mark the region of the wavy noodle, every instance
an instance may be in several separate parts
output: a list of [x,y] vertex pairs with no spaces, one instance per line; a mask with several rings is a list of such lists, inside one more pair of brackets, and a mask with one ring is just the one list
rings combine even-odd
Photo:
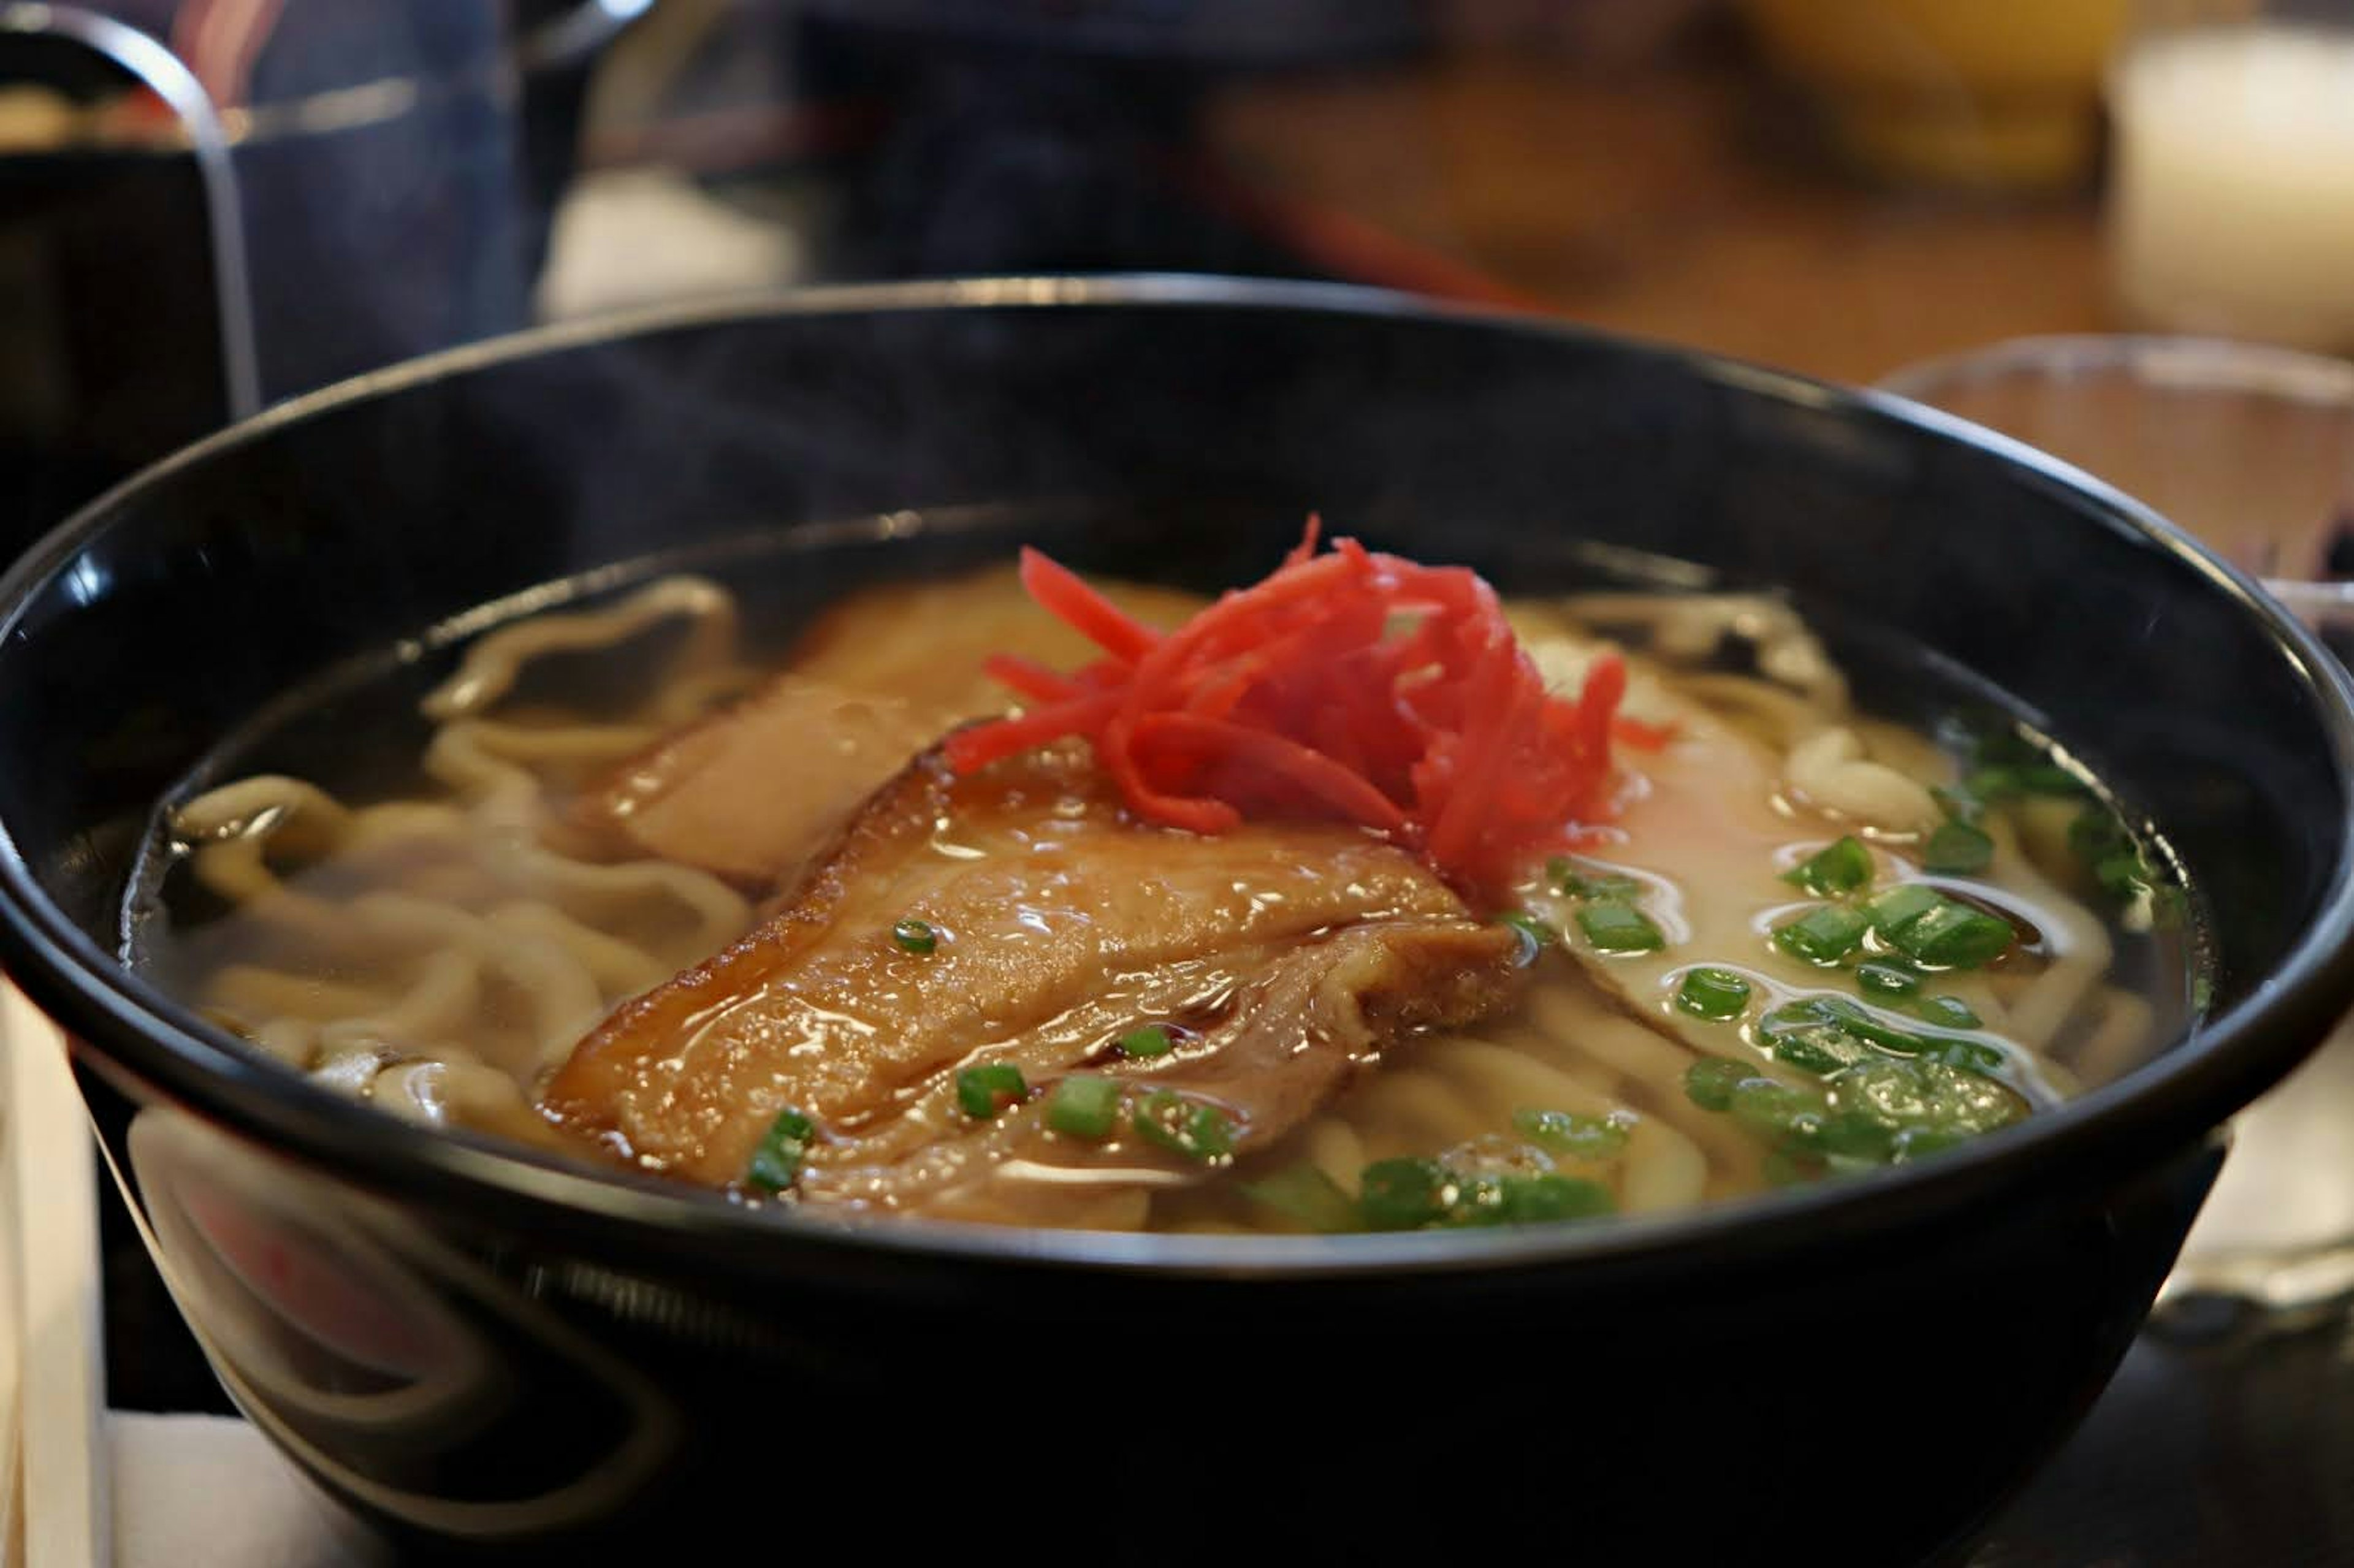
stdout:
[[734,663],[738,615],[731,594],[705,579],[682,576],[662,579],[604,608],[580,611],[540,614],[489,632],[472,642],[454,673],[423,699],[420,708],[428,718],[443,721],[482,714],[510,694],[528,664],[553,653],[609,651],[667,621],[685,620],[689,636],[673,662],[673,678],[705,674]]
[[[543,616],[483,636],[422,705],[440,724],[424,757],[424,770],[451,798],[351,806],[303,780],[267,774],[226,785],[185,803],[172,820],[197,884],[234,906],[241,938],[281,965],[249,959],[217,967],[198,1000],[272,1053],[333,1086],[415,1119],[542,1130],[525,1090],[613,1006],[734,940],[751,922],[748,903],[714,876],[666,862],[599,863],[570,854],[554,843],[551,779],[619,762],[751,678],[734,660],[737,612],[725,590],[699,579],[673,577],[600,609]],[[687,623],[653,711],[631,723],[524,723],[488,716],[539,658],[613,650],[670,621]]]
[[1649,649],[1661,658],[1686,662],[1702,662],[1715,654],[1727,637],[1751,642],[1762,681],[1797,692],[1821,714],[1842,715],[1850,705],[1847,681],[1818,637],[1793,608],[1776,598],[1752,594],[1667,595],[1637,592],[1585,594],[1564,600],[1562,609],[1575,619],[1597,625],[1638,627],[1646,630]]
[[1793,745],[1785,757],[1785,779],[1794,798],[1833,817],[1888,833],[1909,835],[1928,832],[1943,821],[1943,814],[1925,785],[1899,769],[1867,756],[1862,739],[1851,727],[1838,726],[1819,730]]

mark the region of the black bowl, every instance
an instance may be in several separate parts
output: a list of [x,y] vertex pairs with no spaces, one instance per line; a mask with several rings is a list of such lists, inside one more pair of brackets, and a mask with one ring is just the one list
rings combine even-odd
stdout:
[[[844,1544],[1190,1563],[1273,1549],[1380,1560],[1514,1548],[1621,1560],[1908,1561],[1956,1552],[2095,1394],[2138,1325],[2221,1158],[2212,1129],[2318,1041],[2348,999],[2354,716],[2345,676],[2278,608],[2146,512],[2018,448],[1916,409],[1748,367],[1560,329],[1322,288],[1151,280],[865,289],[544,334],[391,371],[278,409],[135,480],[47,541],[0,588],[0,938],[10,971],[66,1028],[107,1152],[184,1309],[239,1404],[329,1490],[398,1538],[597,1559],[709,1539],[791,1555]],[[1869,672],[1888,667],[1888,630],[2075,748],[2158,823],[2204,890],[2219,971],[2212,1022],[2121,1083],[1925,1166],[1670,1219],[1500,1234],[1242,1240],[840,1226],[419,1131],[313,1088],[203,1023],[117,961],[138,924],[122,914],[156,803],[295,685],[310,683],[307,755],[412,744],[395,709],[496,606],[515,612],[682,563],[729,573],[778,614],[867,577],[931,568],[1042,536],[1086,565],[1214,581],[1264,570],[1312,506],[1346,529],[1534,591],[1606,577],[1786,584]]]

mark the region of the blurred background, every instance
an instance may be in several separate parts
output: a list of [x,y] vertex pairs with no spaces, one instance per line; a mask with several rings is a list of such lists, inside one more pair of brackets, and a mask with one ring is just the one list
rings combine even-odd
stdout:
[[[2076,459],[2175,514],[2328,627],[2354,569],[2354,0],[98,0],[58,5],[0,3],[0,561],[116,479],[254,408],[398,359],[557,318],[825,281],[1000,272],[1175,270],[1350,281],[1676,341],[1833,380],[1890,384]],[[1981,1564],[2338,1562],[2354,1531],[2354,1359],[2342,1307],[2353,1264],[2306,1296],[2251,1315],[2232,1294],[2187,1287],[2078,1440],[2006,1522]],[[2265,1143],[2320,1199],[2285,1204],[2261,1170],[2218,1197],[2214,1255],[2298,1256],[2352,1234],[2354,1046],[2323,1058]],[[219,1398],[125,1233],[110,1238],[110,1375],[118,1406],[217,1409]]]
[[[1858,382],[2009,337],[2168,326],[2337,350],[2354,348],[2354,127],[2344,4],[2107,0],[92,0],[88,7],[0,5],[0,543],[23,542],[120,473],[252,407],[409,355],[554,318],[769,286],[978,272],[1164,269],[1340,279],[1530,310]],[[2269,202],[2236,175],[2268,169]],[[2316,112],[2280,123],[2300,90]],[[2256,34],[2282,58],[2244,58]]]

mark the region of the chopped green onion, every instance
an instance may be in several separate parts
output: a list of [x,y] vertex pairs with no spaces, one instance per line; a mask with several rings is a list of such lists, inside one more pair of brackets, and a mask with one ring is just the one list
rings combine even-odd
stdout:
[[2069,844],[2109,898],[2126,906],[2147,906],[2132,911],[2135,916],[2146,914],[2148,924],[2172,923],[2182,914],[2183,890],[2169,882],[2121,819],[2106,807],[2096,804],[2088,806],[2070,825]]
[[2022,786],[2017,769],[2004,766],[1991,766],[1975,769],[1965,778],[1962,788],[1971,798],[1983,802],[1991,802],[2011,798],[2022,792]]
[[1596,950],[1606,953],[1633,953],[1657,951],[1666,944],[1663,935],[1648,916],[1629,906],[1612,902],[1585,904],[1576,912],[1575,919]]
[[1617,1121],[1577,1115],[1554,1109],[1522,1108],[1513,1113],[1513,1127],[1534,1142],[1556,1152],[1587,1161],[1603,1161],[1622,1155],[1629,1139],[1628,1128]]
[[1818,895],[1826,895],[1850,892],[1870,884],[1874,867],[1870,853],[1860,840],[1850,834],[1831,843],[1785,874],[1784,879]]
[[2012,1089],[1992,1078],[1925,1057],[1908,1061],[1883,1058],[1861,1065],[1839,1081],[1836,1093],[1841,1111],[1876,1121],[1894,1132],[1922,1126],[1965,1136],[1993,1130],[2026,1115],[2026,1105]]
[[1608,1188],[1591,1181],[1552,1174],[1503,1176],[1497,1183],[1499,1197],[1494,1208],[1494,1218],[1505,1224],[1545,1223],[1600,1216],[1615,1213],[1615,1202]]
[[1098,1141],[1109,1138],[1116,1128],[1122,1089],[1117,1079],[1089,1075],[1073,1075],[1059,1080],[1048,1097],[1045,1119],[1051,1130],[1071,1137]]
[[1027,1086],[1020,1068],[1008,1064],[993,1064],[962,1069],[956,1075],[956,1093],[961,1108],[969,1117],[982,1120],[993,1118],[1004,1106],[1019,1102],[1026,1095]]
[[1825,998],[1819,1005],[1849,1033],[1889,1051],[1909,1055],[1919,1052],[1925,1043],[1921,1036],[1882,1022],[1859,1004],[1843,998]]
[[2003,954],[2013,943],[2017,935],[2009,922],[1959,902],[1947,900],[1892,932],[1889,939],[1915,961],[1946,968],[1966,969],[1980,967]]
[[1840,905],[1821,905],[1774,929],[1775,944],[1791,955],[1816,964],[1836,964],[1861,941],[1870,921],[1864,913]]
[[1821,1076],[1829,1076],[1845,1070],[1867,1054],[1867,1048],[1833,1024],[1819,1024],[1807,1028],[1786,1031],[1773,1037],[1772,1051],[1776,1061]]
[[2086,805],[2071,821],[2066,834],[2071,850],[2084,860],[2097,860],[2130,844],[2131,839],[2117,815],[2097,803]]
[[1135,1109],[1133,1120],[1137,1132],[1150,1142],[1191,1160],[1207,1162],[1231,1153],[1235,1128],[1233,1118],[1221,1107],[1166,1088],[1147,1095]]
[[1897,1133],[1892,1141],[1889,1157],[1890,1163],[1909,1163],[1958,1147],[1967,1140],[1967,1135],[1935,1127],[1914,1127]]
[[1554,929],[1532,913],[1515,910],[1500,913],[1496,917],[1498,921],[1517,932],[1522,939],[1522,962],[1532,962],[1539,953],[1558,940]]
[[2095,880],[2111,897],[2122,901],[2130,900],[2154,885],[2156,879],[2139,852],[2133,850],[2108,856],[2098,862],[2094,868]]
[[787,1108],[778,1114],[757,1147],[748,1171],[747,1184],[761,1192],[773,1193],[785,1190],[795,1182],[811,1144],[815,1140],[816,1128],[811,1118],[798,1109]]
[[[1782,1181],[1857,1171],[1925,1157],[2028,1115],[2027,1103],[2006,1083],[1963,1065],[1980,1054],[1999,1059],[1999,1054],[1973,1041],[1942,1037],[1924,1042],[1921,1054],[1903,1058],[1865,1052],[1815,1089],[1794,1087],[1719,1059],[1698,1064],[1686,1074],[1686,1092],[1703,1108],[1725,1111],[1769,1148],[1766,1161],[1769,1180]],[[1803,1015],[1811,1004],[1851,1022],[1856,1009],[1841,998],[1777,1009],[1770,1020]],[[1781,1038],[1816,1039],[1821,1024]]]
[[2213,1003],[2215,988],[2211,977],[2202,974],[2193,980],[2190,986],[2190,1004],[2195,1012],[2203,1014],[2211,1009]]
[[1367,1166],[1362,1172],[1359,1211],[1366,1229],[1384,1231],[1415,1230],[1443,1222],[1448,1211],[1454,1184],[1448,1172],[1434,1160],[1401,1158],[1382,1160]]
[[1850,1022],[1862,1017],[1861,1009],[1828,999],[1812,998],[1788,1003],[1767,1013],[1758,1025],[1758,1037],[1778,1061],[1825,1076],[1845,1069],[1870,1053],[1863,1036]]
[[1983,803],[1963,787],[1932,786],[1929,791],[1934,800],[1950,820],[1974,827],[1980,820],[1984,810]]
[[1551,884],[1564,895],[1578,898],[1624,901],[1638,896],[1642,886],[1636,879],[1621,874],[1586,871],[1566,856],[1554,856],[1547,862],[1546,875]]
[[1906,883],[1885,890],[1868,902],[1864,907],[1873,931],[1884,938],[1893,938],[1894,934],[1915,919],[1945,904],[1946,900],[1935,888],[1921,883]]
[[1752,993],[1750,982],[1740,975],[1721,968],[1702,967],[1687,972],[1676,994],[1676,1004],[1684,1012],[1711,1021],[1723,1022],[1736,1018],[1746,1009]]
[[1824,1101],[1819,1094],[1799,1090],[1770,1078],[1756,1076],[1746,1079],[1734,1089],[1730,1107],[1732,1118],[1754,1133],[1768,1138],[1809,1137],[1820,1128]]
[[1922,1054],[1923,1058],[1954,1069],[1984,1076],[1999,1076],[2008,1064],[2008,1059],[1999,1048],[1978,1042],[1956,1038],[1941,1038],[1933,1042]]
[[1612,1213],[1616,1206],[1608,1188],[1592,1181],[1553,1174],[1466,1174],[1431,1159],[1389,1159],[1365,1167],[1356,1212],[1365,1229],[1391,1231],[1553,1222]]
[[1694,1063],[1687,1069],[1684,1079],[1685,1092],[1693,1104],[1703,1109],[1720,1112],[1730,1110],[1734,1092],[1743,1083],[1756,1075],[1746,1064],[1727,1058],[1709,1057]]
[[2063,768],[2049,763],[2040,763],[2015,768],[2012,774],[2020,789],[2031,793],[2058,796],[2072,796],[2084,794],[2086,789],[2082,779]]
[[908,953],[920,956],[931,954],[937,947],[937,934],[934,927],[925,921],[911,918],[897,921],[892,928],[892,937],[896,945]]
[[1892,1139],[1890,1129],[1875,1118],[1844,1108],[1826,1117],[1810,1144],[1824,1156],[1872,1164],[1886,1163]]
[[1129,1058],[1151,1059],[1168,1055],[1173,1048],[1173,1042],[1166,1028],[1158,1024],[1148,1024],[1129,1031],[1118,1037],[1117,1047],[1121,1054]]
[[1939,1027],[1959,1029],[1975,1029],[1981,1026],[1981,1019],[1966,1002],[1953,996],[1940,995],[1920,999],[1914,1003],[1914,1012],[1925,1022]]
[[1919,1053],[1927,1043],[1923,1037],[1888,1024],[1852,1001],[1838,997],[1818,997],[1788,1003],[1767,1014],[1758,1026],[1759,1038],[1779,1061],[1824,1076],[1844,1070],[1871,1055],[1870,1046],[1908,1056]]
[[1949,821],[1934,831],[1925,842],[1922,863],[1925,869],[1934,874],[1973,874],[1983,871],[1992,863],[1993,840],[1980,829],[1962,822]]
[[1303,1161],[1242,1186],[1246,1195],[1315,1232],[1329,1234],[1362,1229],[1363,1224],[1357,1203],[1316,1165]]
[[1859,989],[1867,995],[1893,999],[1909,998],[1918,991],[1922,978],[1911,969],[1896,964],[1880,961],[1868,961],[1856,966],[1855,976]]

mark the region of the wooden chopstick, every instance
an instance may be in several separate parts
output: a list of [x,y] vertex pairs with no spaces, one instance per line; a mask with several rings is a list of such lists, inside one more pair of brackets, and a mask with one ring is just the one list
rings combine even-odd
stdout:
[[111,1489],[106,1470],[101,1286],[95,1164],[90,1126],[68,1065],[63,1035],[13,987],[0,984],[0,1054],[5,1054],[5,1107],[0,1112],[0,1196],[6,1200],[8,1268],[16,1359],[15,1484],[10,1535],[22,1550],[8,1560],[27,1568],[93,1568],[111,1563]]

